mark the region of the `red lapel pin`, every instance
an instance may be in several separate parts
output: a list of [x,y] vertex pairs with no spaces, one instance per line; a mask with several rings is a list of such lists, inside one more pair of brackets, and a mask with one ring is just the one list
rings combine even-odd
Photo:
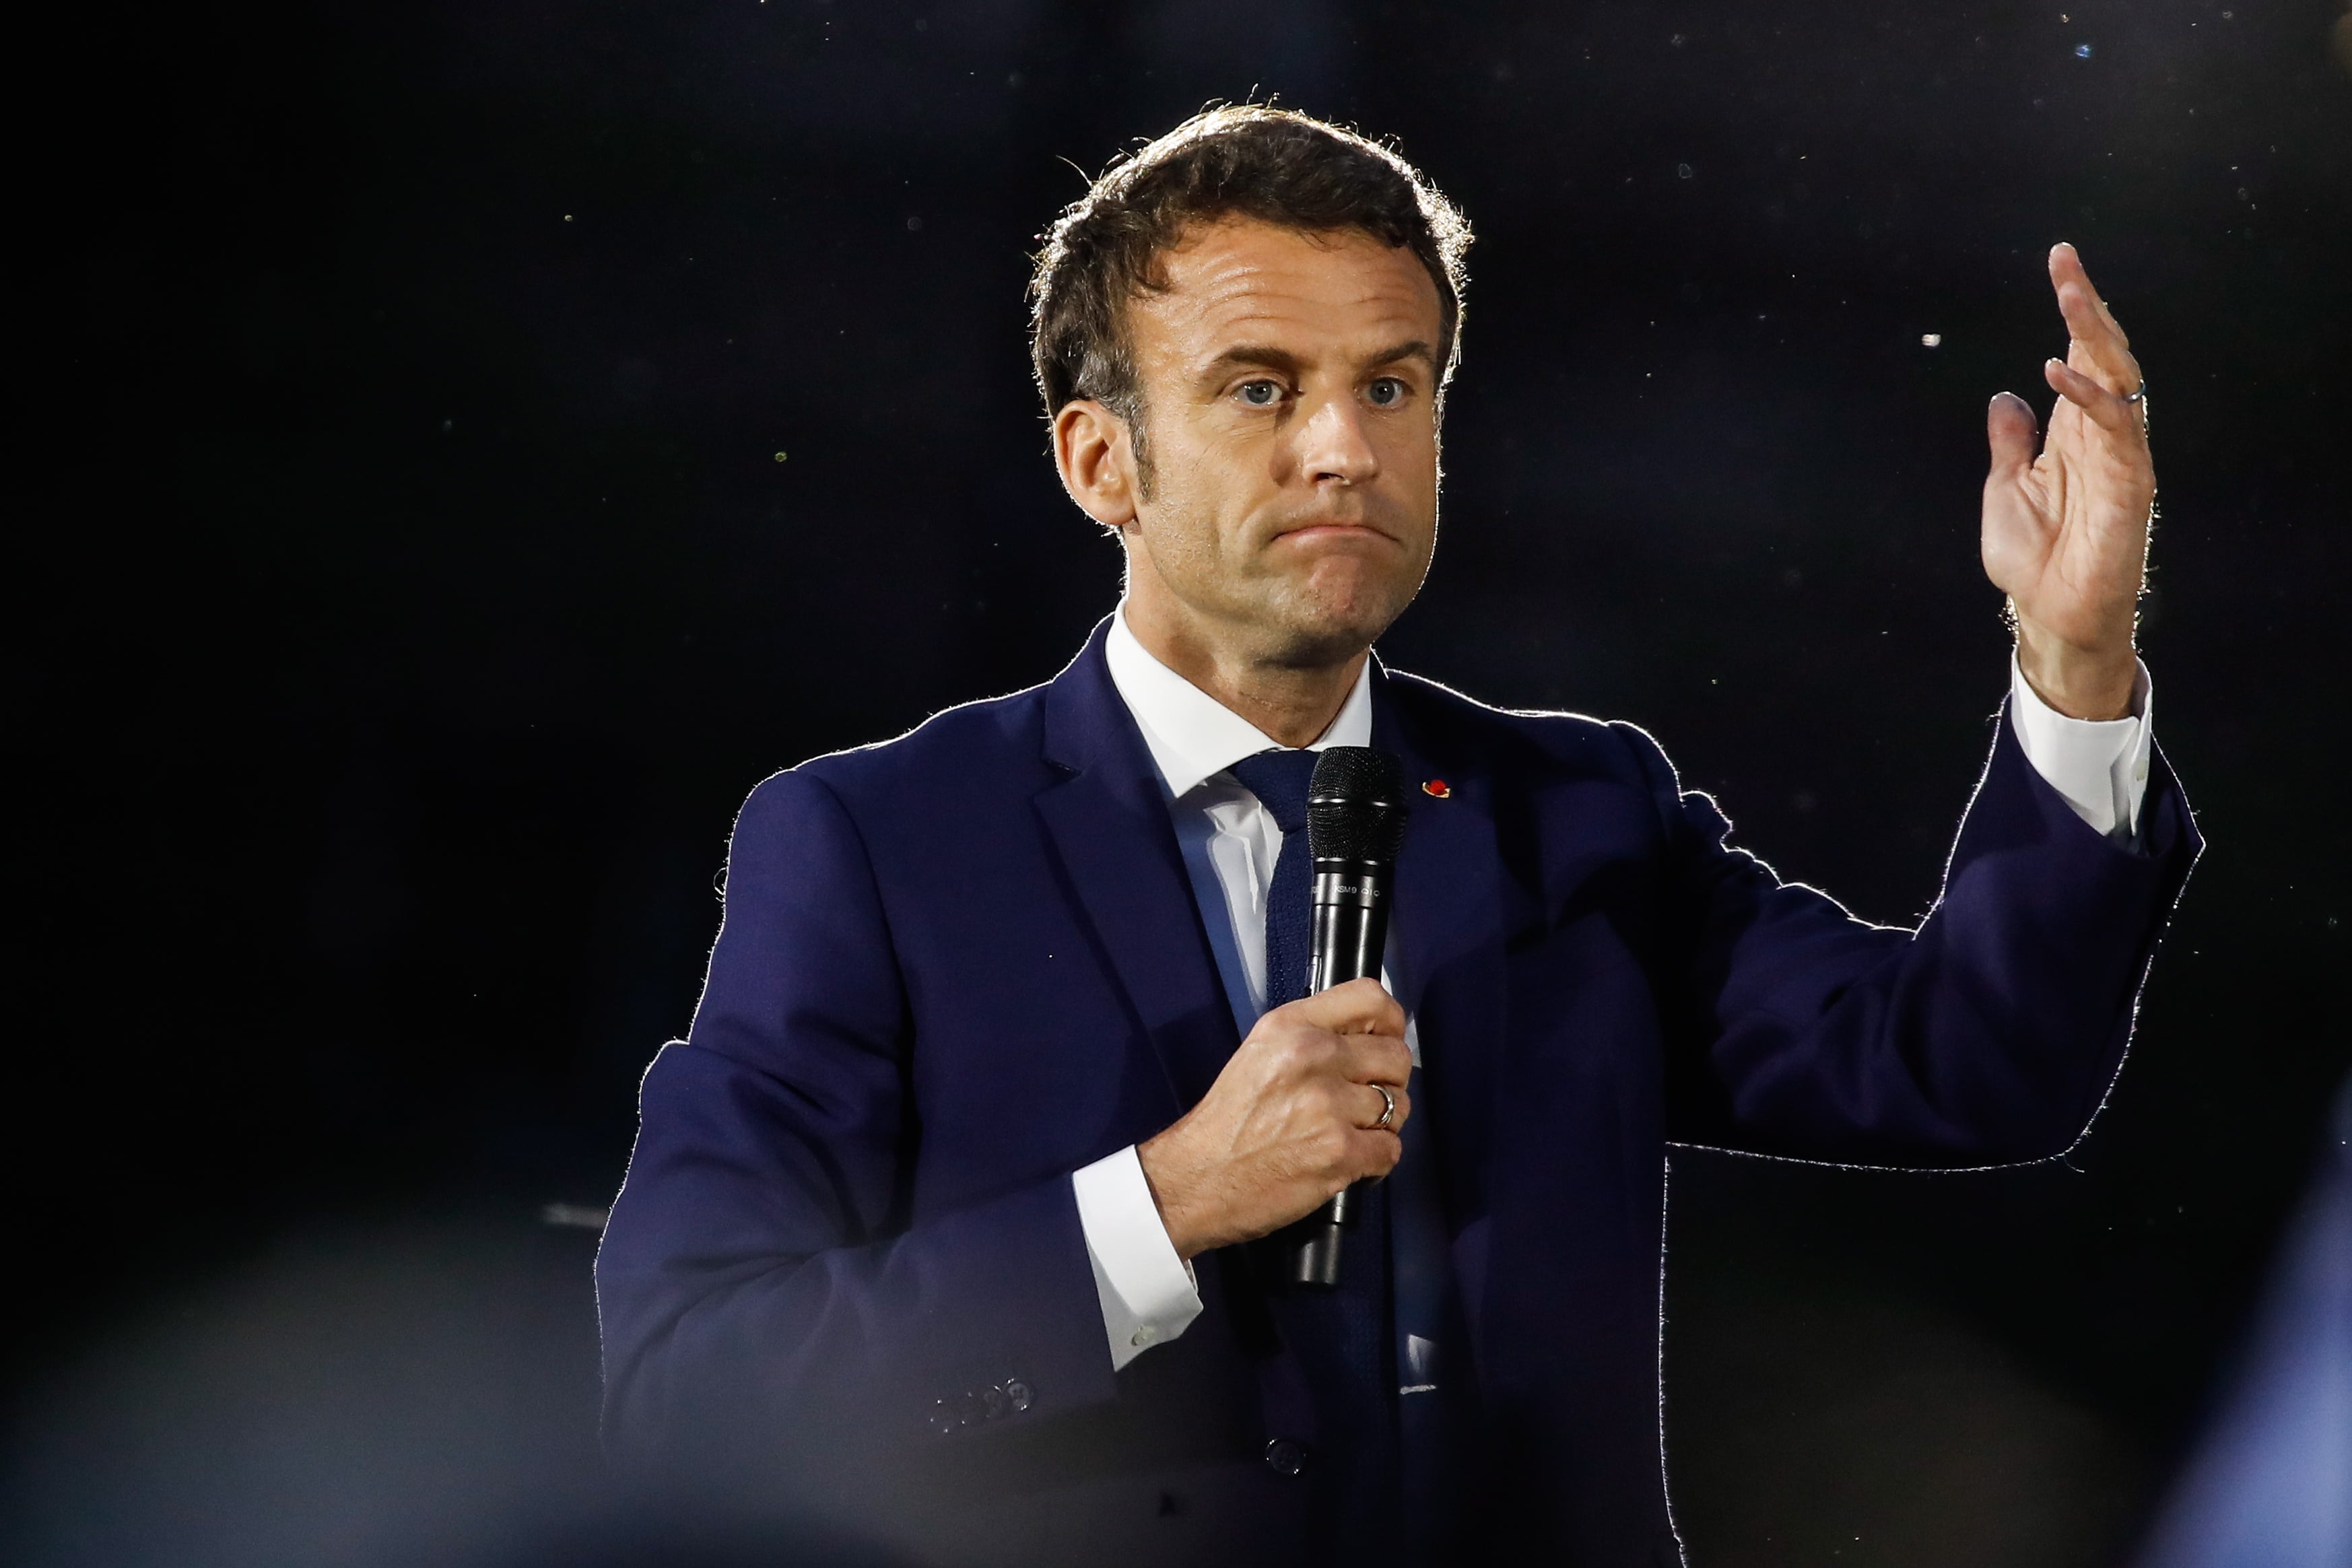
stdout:
[[1443,779],[1433,779],[1425,781],[1423,786],[1424,792],[1434,799],[1448,799],[1451,794],[1451,788]]

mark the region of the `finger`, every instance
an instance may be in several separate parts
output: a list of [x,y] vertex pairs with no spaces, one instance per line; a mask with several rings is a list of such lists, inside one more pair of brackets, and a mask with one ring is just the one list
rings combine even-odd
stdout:
[[2054,287],[2064,292],[2070,285],[2081,291],[2091,312],[2104,328],[2124,348],[2128,348],[2128,340],[2099,291],[2090,278],[2076,249],[2070,244],[2063,242],[2053,247],[2051,257],[2051,270]]
[[2054,291],[2072,340],[2069,357],[2077,369],[2095,375],[2117,392],[2127,393],[2137,388],[2140,374],[2137,363],[2129,351],[2128,340],[2086,274],[2073,246],[2062,244],[2053,248],[2049,267]]
[[1412,1070],[1411,1051],[1401,1036],[1361,1034],[1342,1037],[1341,1075],[1358,1084],[1383,1083],[1397,1091],[1409,1082]]
[[[1411,1113],[1409,1096],[1402,1087],[1389,1087],[1384,1097],[1381,1088],[1363,1083],[1352,1083],[1348,1086],[1349,1106],[1356,1112],[1351,1124],[1361,1130],[1400,1131]],[[1383,1114],[1389,1113],[1391,1103],[1393,1111],[1385,1128],[1379,1126]]]
[[2140,428],[2138,404],[2130,403],[2098,382],[2053,359],[2045,362],[2045,377],[2053,390],[2084,411],[2084,414],[2100,426],[2118,435],[2135,435]]
[[1300,1020],[1338,1034],[1370,1033],[1402,1036],[1405,1021],[1402,1007],[1381,987],[1379,980],[1364,977],[1286,1005]]
[[2127,393],[2137,387],[2142,373],[2119,329],[2086,290],[2071,284],[2060,289],[2060,306],[2070,333],[2068,360],[2077,370],[2091,374],[2119,393]]
[[2030,405],[2015,394],[2004,392],[1991,399],[1987,417],[1992,479],[2013,477],[2029,469],[2036,457],[2037,420]]
[[1356,1180],[1379,1178],[1390,1175],[1402,1158],[1402,1140],[1393,1131],[1358,1129],[1351,1134],[1348,1153],[1350,1170],[1347,1186]]

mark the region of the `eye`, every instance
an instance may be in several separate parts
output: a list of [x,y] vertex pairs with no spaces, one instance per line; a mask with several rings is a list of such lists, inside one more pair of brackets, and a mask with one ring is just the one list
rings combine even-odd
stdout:
[[1367,397],[1376,407],[1393,407],[1402,402],[1407,394],[1406,385],[1401,379],[1393,377],[1381,377],[1372,382],[1367,389]]
[[1261,379],[1244,383],[1238,390],[1239,398],[1248,406],[1262,408],[1270,407],[1279,401],[1281,394],[1280,384],[1270,380]]

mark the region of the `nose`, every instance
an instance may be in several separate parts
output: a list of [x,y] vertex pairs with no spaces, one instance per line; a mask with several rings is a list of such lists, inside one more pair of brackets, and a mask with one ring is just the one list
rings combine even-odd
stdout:
[[1299,428],[1298,460],[1301,473],[1310,485],[1318,486],[1328,480],[1345,485],[1363,484],[1377,476],[1380,469],[1378,454],[1370,438],[1361,412],[1351,397],[1322,400]]

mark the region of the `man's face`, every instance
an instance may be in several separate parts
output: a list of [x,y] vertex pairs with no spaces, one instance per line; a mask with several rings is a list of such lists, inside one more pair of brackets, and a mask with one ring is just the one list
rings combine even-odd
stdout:
[[1414,255],[1353,230],[1322,236],[1240,219],[1194,229],[1164,262],[1169,287],[1132,301],[1128,325],[1145,407],[1150,483],[1126,527],[1131,609],[1251,662],[1321,666],[1358,654],[1404,610],[1425,577],[1434,543],[1439,474],[1436,403],[1442,308],[1434,283]]

